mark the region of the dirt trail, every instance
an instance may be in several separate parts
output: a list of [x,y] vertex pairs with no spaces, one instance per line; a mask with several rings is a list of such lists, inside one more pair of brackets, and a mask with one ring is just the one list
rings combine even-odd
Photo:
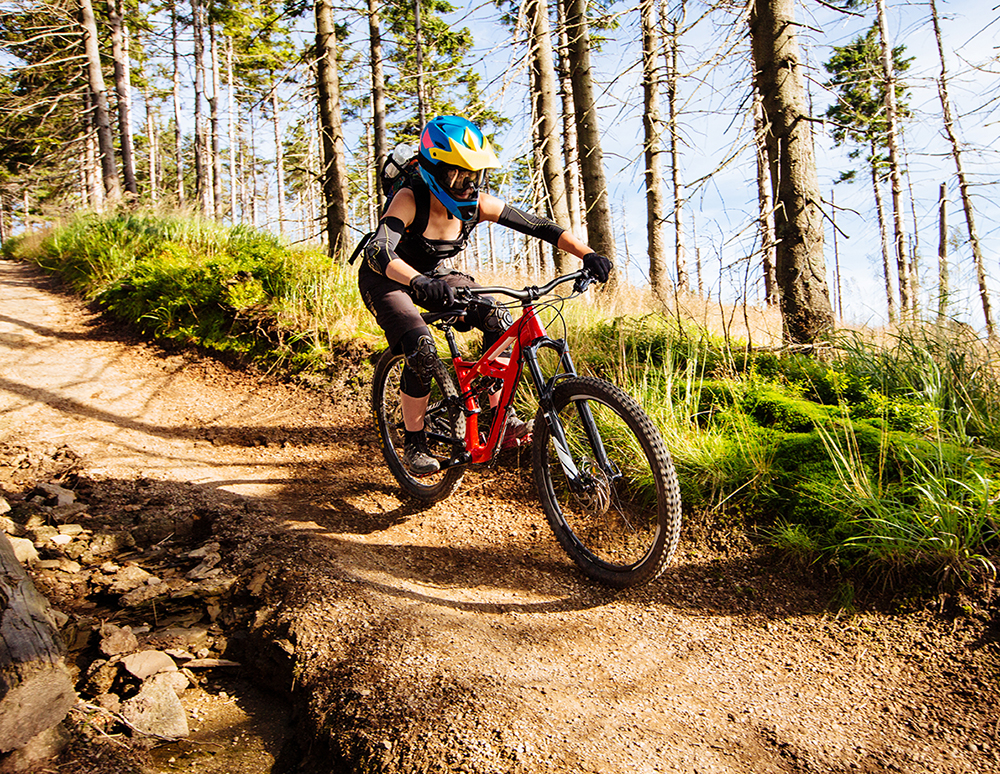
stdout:
[[[220,527],[232,569],[243,577],[233,600],[232,623],[248,633],[245,658],[251,676],[287,690],[297,738],[274,771],[628,772],[999,772],[996,630],[980,615],[945,620],[926,613],[833,615],[827,606],[834,589],[798,581],[751,553],[718,553],[685,537],[674,564],[661,580],[644,589],[612,594],[580,577],[559,550],[534,499],[529,469],[515,457],[467,477],[459,494],[429,509],[402,500],[381,459],[363,398],[346,390],[333,396],[237,371],[191,355],[166,354],[103,329],[80,305],[46,289],[46,282],[28,267],[0,261],[0,442],[30,447],[66,445],[84,457],[83,473],[93,480],[192,482],[201,493],[252,500],[257,518]],[[175,761],[170,770],[209,771],[197,764]]]

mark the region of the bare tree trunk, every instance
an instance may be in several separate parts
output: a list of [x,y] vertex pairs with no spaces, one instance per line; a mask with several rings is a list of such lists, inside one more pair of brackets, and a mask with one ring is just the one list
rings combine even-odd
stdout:
[[[560,165],[560,143],[556,94],[556,81],[547,0],[528,0],[526,15],[531,26],[533,87],[537,117],[538,146],[541,157],[541,168],[546,208],[554,221],[564,228],[571,226],[565,188],[565,183]],[[566,253],[554,249],[555,272],[560,275],[572,270]]]
[[133,202],[139,195],[139,187],[135,177],[135,147],[132,141],[132,92],[127,39],[122,28],[122,0],[108,0],[108,19],[111,23],[111,58],[114,65],[115,81],[115,93],[118,110],[118,136],[122,157],[122,174],[126,191]]
[[338,67],[338,55],[331,0],[315,0],[316,26],[316,49],[319,105],[324,163],[322,178],[329,254],[334,257],[347,248],[347,212],[345,146],[341,120]]
[[424,85],[423,60],[422,17],[421,0],[413,0],[414,14],[414,28],[416,63],[416,77],[418,108],[418,114],[421,128],[427,124],[426,97]]
[[[376,181],[388,154],[385,116],[386,112],[384,75],[379,13],[379,0],[368,0],[368,9],[372,103],[373,157]],[[385,198],[380,185],[376,184],[376,196],[379,214],[383,211],[386,205]]]
[[[675,264],[678,292],[688,292],[689,282],[683,220],[683,200],[680,176],[679,130],[677,113],[678,63],[679,37],[677,19],[672,19],[670,24],[665,55],[667,62],[667,90],[669,114],[671,177],[675,242]],[[680,11],[682,19],[684,12],[684,4],[682,1]]]
[[964,170],[962,150],[951,108],[947,87],[947,76],[946,63],[935,0],[930,0],[933,26],[941,64],[941,68],[938,86],[939,96],[942,106],[945,131],[948,137],[956,167],[959,190],[975,266],[980,297],[983,309],[987,334],[990,340],[996,340],[996,333],[992,314],[986,277],[985,263],[977,230],[968,181]]
[[945,183],[941,183],[939,189],[939,234],[938,257],[938,273],[939,277],[938,294],[938,322],[942,322],[947,316],[947,312],[950,292],[949,281],[947,218],[947,187]]
[[101,63],[96,22],[91,0],[80,0],[82,21],[84,29],[84,42],[87,61],[88,82],[93,102],[93,113],[96,126],[99,152],[106,201],[115,205],[121,198],[121,187],[114,154],[113,138],[106,94],[106,88]]
[[100,166],[98,162],[99,152],[97,133],[96,113],[92,93],[88,89],[83,92],[86,137],[84,143],[84,183],[87,193],[87,205],[98,211],[104,208],[104,187]]
[[232,39],[227,37],[227,80],[228,102],[228,130],[229,152],[230,197],[230,222],[237,223],[237,183],[238,179],[236,165],[236,131],[237,119],[235,105],[235,94]]
[[833,319],[825,273],[823,250],[824,236],[812,139],[805,107],[794,11],[794,0],[754,0],[750,15],[750,31],[756,84],[761,96],[767,130],[766,139],[772,188],[775,204],[776,276],[781,292],[781,309],[785,336],[790,343],[812,344],[832,327]]
[[556,5],[559,22],[559,69],[558,74],[561,99],[561,111],[563,131],[563,144],[564,178],[571,229],[586,241],[586,229],[582,206],[577,132],[570,74],[568,46],[568,37],[565,24],[563,2],[557,0]]
[[765,124],[762,103],[759,92],[755,90],[754,97],[754,117],[757,175],[758,201],[758,218],[762,255],[762,267],[764,286],[765,306],[776,306],[781,300],[775,274],[774,206],[771,194],[772,184],[769,174],[769,162],[767,156],[766,136],[767,128]]
[[276,187],[279,234],[285,236],[285,205],[283,145],[280,122],[279,103],[277,91],[277,80],[272,72],[271,106],[272,110],[272,121],[274,134],[275,150]]
[[247,195],[249,209],[251,214],[251,224],[255,229],[259,224],[258,201],[258,169],[256,149],[256,124],[251,116],[250,125],[250,133],[248,150],[249,162],[249,183]]
[[174,116],[175,159],[177,180],[176,187],[177,203],[179,207],[183,207],[185,203],[183,149],[183,138],[181,124],[182,117],[180,91],[180,58],[177,13],[176,7],[171,5],[172,62],[172,89]]
[[209,30],[212,82],[212,92],[209,98],[211,137],[212,197],[212,212],[215,219],[221,219],[223,206],[221,148],[220,135],[219,101],[220,90],[220,68],[219,55],[214,22],[210,22]]
[[[614,265],[616,249],[612,228],[595,99],[591,71],[589,29],[587,17],[587,0],[563,0],[566,4],[565,9],[571,77],[576,114],[587,226],[588,241],[592,248],[607,257]],[[609,289],[614,287],[620,279],[617,272],[612,272],[608,282]]]
[[914,299],[911,293],[906,250],[906,237],[903,223],[902,202],[902,188],[898,142],[897,111],[895,89],[896,82],[892,60],[892,48],[889,38],[884,0],[875,0],[877,10],[885,89],[886,116],[888,125],[887,133],[892,202],[893,230],[898,279],[901,315],[911,314],[914,308]]
[[696,220],[694,215],[692,215],[692,226],[691,230],[692,236],[692,242],[694,246],[694,250],[695,266],[697,281],[698,296],[704,299],[704,290],[702,266],[700,248],[698,245],[696,230]]
[[112,32],[112,54],[119,129],[120,147],[122,158],[122,172],[125,190],[133,201],[138,195],[138,191],[134,160],[134,148],[131,115],[131,101],[130,68],[127,38],[122,27],[122,0],[110,0],[107,5]]
[[890,254],[888,232],[879,180],[875,151],[873,146],[873,161],[871,167],[871,176],[881,243],[881,247],[884,281],[887,303],[888,320],[891,325],[896,322],[895,296],[892,284],[892,273],[890,265]]
[[659,104],[659,80],[657,66],[660,38],[657,32],[655,17],[658,0],[642,0],[640,6],[642,34],[642,59],[643,69],[644,113],[643,120],[645,139],[644,145],[647,216],[647,244],[650,286],[655,298],[665,305],[668,297],[668,280],[665,255],[666,248],[663,230],[665,219],[665,199],[661,185],[662,125]]
[[836,221],[837,210],[835,202],[835,189],[831,188],[831,199],[830,204],[832,228],[834,243],[834,262],[836,297],[836,303],[837,315],[839,319],[843,320],[843,298],[840,263],[839,256],[839,236]]
[[211,213],[209,172],[210,168],[206,161],[206,152],[207,146],[202,108],[202,100],[205,94],[205,74],[202,7],[201,0],[191,0],[192,16],[193,21],[195,73],[194,112],[194,143],[196,182],[196,195],[199,207],[203,214]]
[[153,205],[158,204],[159,194],[159,144],[158,129],[151,96],[144,89],[143,94],[143,100],[146,107],[146,128],[148,140],[148,160],[149,190],[150,200]]

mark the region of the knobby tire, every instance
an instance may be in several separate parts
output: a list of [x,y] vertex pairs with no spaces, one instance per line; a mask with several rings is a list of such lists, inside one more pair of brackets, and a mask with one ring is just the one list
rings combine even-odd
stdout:
[[[402,462],[404,437],[399,385],[405,361],[402,355],[395,355],[388,349],[382,356],[375,368],[372,391],[372,407],[382,444],[383,456],[391,472],[405,492],[418,500],[431,503],[446,499],[463,479],[464,470],[460,465],[426,476],[413,476]],[[425,423],[429,452],[440,460],[451,458],[464,449],[465,419],[456,401],[457,391],[453,377],[445,364],[438,359],[434,365],[431,391]]]
[[[566,437],[569,453],[582,478],[582,485],[575,492],[558,458],[552,432],[540,407],[536,417],[533,444],[533,467],[539,496],[549,523],[562,547],[586,575],[613,587],[626,587],[646,583],[660,575],[676,550],[680,535],[681,503],[675,468],[660,434],[638,403],[617,387],[605,381],[589,377],[574,376],[557,383],[553,396],[554,408]],[[603,464],[585,430],[584,414],[592,414],[609,464]]]

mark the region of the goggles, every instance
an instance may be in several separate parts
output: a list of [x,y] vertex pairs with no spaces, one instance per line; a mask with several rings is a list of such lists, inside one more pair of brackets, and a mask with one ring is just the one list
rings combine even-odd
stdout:
[[470,198],[476,195],[485,177],[485,172],[481,170],[471,170],[460,167],[446,165],[443,171],[443,183],[450,193],[458,198]]

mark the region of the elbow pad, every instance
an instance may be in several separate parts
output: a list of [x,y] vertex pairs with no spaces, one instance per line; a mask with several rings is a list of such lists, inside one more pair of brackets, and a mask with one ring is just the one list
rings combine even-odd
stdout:
[[395,217],[389,217],[380,222],[378,227],[364,248],[364,260],[369,269],[378,274],[383,276],[390,261],[396,258],[396,248],[403,234],[405,226],[401,220]]
[[546,218],[521,210],[505,203],[497,223],[524,234],[538,238],[551,244],[557,246],[560,237],[566,230]]

